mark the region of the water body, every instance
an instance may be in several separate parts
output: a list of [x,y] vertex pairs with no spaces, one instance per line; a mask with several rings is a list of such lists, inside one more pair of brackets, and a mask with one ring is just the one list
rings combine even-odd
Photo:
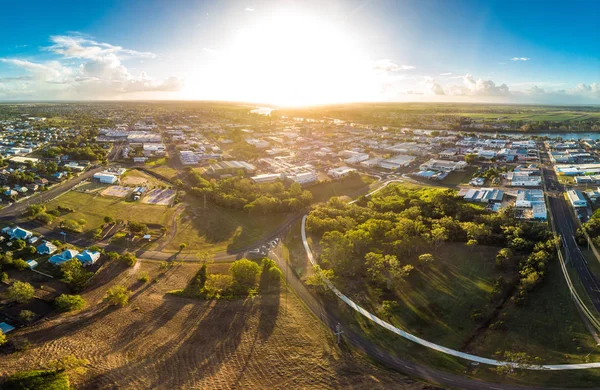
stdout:
[[251,110],[250,113],[262,115],[266,116],[270,116],[272,111],[276,110],[274,108],[266,107],[258,107],[258,108]]

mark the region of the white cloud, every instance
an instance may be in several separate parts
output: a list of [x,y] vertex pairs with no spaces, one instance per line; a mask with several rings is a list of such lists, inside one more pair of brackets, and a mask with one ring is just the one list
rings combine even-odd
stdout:
[[464,84],[467,89],[467,93],[472,95],[487,96],[497,96],[508,95],[510,94],[508,86],[506,84],[502,84],[497,86],[492,80],[475,79],[472,75],[468,74],[463,77]]
[[106,43],[102,43],[76,36],[66,36],[61,35],[50,37],[50,41],[54,43],[53,45],[45,48],[45,49],[61,55],[67,58],[90,59],[95,59],[109,55],[118,55],[121,59],[128,58],[157,58],[156,54],[149,52],[142,52],[134,50],[126,49]]
[[443,76],[450,76],[453,74],[450,72],[444,72],[446,73],[441,73],[438,75]]
[[514,57],[509,60],[514,61],[528,61],[531,59],[527,57]]
[[245,11],[249,12],[253,12],[256,10],[253,8],[247,7],[246,6]]
[[409,65],[399,65],[393,62],[389,59],[383,59],[373,62],[373,69],[380,72],[394,72],[405,71],[415,69],[415,66]]
[[445,92],[441,85],[436,82],[433,78],[429,77],[425,77],[425,81],[424,81],[426,88],[426,92],[427,94],[440,95],[445,95]]
[[[133,59],[152,59],[158,56],[153,53],[133,50],[76,36],[66,36],[62,35],[49,38],[53,45],[43,49],[59,56],[58,60],[42,62],[36,62],[22,59],[4,58],[0,61],[22,69],[28,74],[14,77],[3,86],[4,90],[9,89],[16,91],[18,86],[24,96],[23,88],[36,92],[36,97],[65,98],[112,98],[124,94],[141,92],[180,91],[183,85],[182,80],[172,76],[162,81],[155,81],[142,71],[138,77],[132,76],[122,60]],[[23,83],[17,85],[17,81]]]

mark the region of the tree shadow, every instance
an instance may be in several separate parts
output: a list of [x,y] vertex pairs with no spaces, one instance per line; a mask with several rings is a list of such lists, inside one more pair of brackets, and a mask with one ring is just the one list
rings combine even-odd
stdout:
[[69,318],[50,327],[45,327],[41,329],[29,332],[23,335],[26,337],[33,343],[43,343],[63,337],[72,337],[76,334],[84,330],[98,321],[109,315],[119,308],[115,306],[105,306],[97,310],[82,313],[73,318]]

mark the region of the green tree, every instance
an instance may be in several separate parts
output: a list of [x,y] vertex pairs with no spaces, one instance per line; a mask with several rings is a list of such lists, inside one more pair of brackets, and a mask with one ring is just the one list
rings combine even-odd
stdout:
[[110,216],[105,216],[104,219],[103,219],[106,224],[110,224],[114,222],[114,219]]
[[131,293],[126,287],[121,285],[118,285],[108,289],[105,299],[109,305],[125,307],[128,304]]
[[239,292],[247,292],[248,290],[256,285],[257,277],[260,273],[260,269],[259,265],[254,262],[247,259],[242,259],[234,262],[230,268],[229,271],[232,277],[234,286]]
[[476,162],[478,158],[478,156],[477,154],[469,153],[471,154],[466,154],[464,157],[464,161],[468,164],[470,165]]
[[428,265],[434,262],[434,256],[431,254],[425,253],[427,254],[421,254],[418,258],[419,263],[423,265],[423,266]]
[[15,281],[6,291],[9,300],[14,301],[18,303],[26,303],[30,301],[34,296],[35,291],[33,286],[27,282]]
[[26,261],[25,261],[22,259],[17,259],[13,261],[13,265],[16,269],[21,271],[25,270],[29,268],[29,266]]
[[131,252],[126,252],[121,255],[119,259],[122,263],[127,265],[128,267],[132,267],[137,263],[137,259],[135,255]]
[[55,299],[55,304],[58,310],[62,312],[66,312],[71,311],[78,310],[82,309],[85,305],[85,300],[79,295],[74,295],[62,294]]
[[3,330],[0,330],[0,346],[4,345],[5,343],[6,345],[7,339],[6,335],[1,331]]
[[35,318],[36,314],[33,312],[29,310],[21,310],[19,314],[19,318],[22,322],[26,323],[30,323]]
[[328,282],[333,281],[335,276],[333,270],[329,269],[323,269],[318,265],[313,265],[313,273],[306,279],[306,284],[315,288],[318,293],[324,294],[329,291],[329,287]]
[[73,291],[80,291],[85,285],[93,273],[86,271],[81,263],[78,259],[74,258],[63,263],[60,267],[63,275],[62,280],[70,286]]

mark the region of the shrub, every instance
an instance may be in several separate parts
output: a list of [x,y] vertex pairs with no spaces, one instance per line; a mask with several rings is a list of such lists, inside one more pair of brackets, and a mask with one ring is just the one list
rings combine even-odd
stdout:
[[231,287],[233,283],[233,278],[229,275],[216,274],[212,274],[207,276],[207,278],[204,289],[205,293],[207,297],[212,297],[219,298],[228,292]]
[[7,340],[6,336],[2,331],[1,329],[0,332],[0,346],[4,345],[5,343],[6,345]]
[[231,267],[229,271],[232,277],[234,286],[239,292],[247,292],[248,290],[256,285],[256,279],[260,272],[260,267],[256,263],[246,259],[242,259],[234,262]]
[[68,219],[62,222],[62,228],[69,231],[78,233],[82,232],[82,225],[81,225],[76,221],[72,219]]
[[85,300],[79,295],[74,295],[62,294],[55,299],[55,304],[58,310],[62,312],[67,312],[82,309],[85,305]]
[[119,306],[123,307],[128,304],[131,293],[127,288],[121,285],[112,287],[108,290],[105,299],[109,305]]
[[29,323],[35,318],[36,314],[33,312],[29,310],[21,310],[19,314],[19,318],[22,322]]
[[35,292],[34,288],[31,284],[24,282],[19,281],[15,281],[7,290],[7,295],[10,300],[19,303],[25,303],[31,300],[34,296],[34,292]]
[[29,268],[29,266],[26,261],[25,261],[22,259],[17,259],[13,261],[13,266],[17,269],[21,271],[25,270]]
[[129,252],[125,252],[120,256],[119,260],[125,264],[130,267],[132,267],[137,263],[137,259],[135,255],[133,253]]
[[37,214],[35,218],[36,220],[45,224],[50,224],[54,221],[56,217],[50,213],[42,212],[38,214]]
[[117,252],[111,251],[112,252],[107,252],[106,254],[109,260],[112,261],[119,259],[119,254]]
[[147,272],[143,272],[137,280],[143,283],[147,283],[149,280],[149,276]]

